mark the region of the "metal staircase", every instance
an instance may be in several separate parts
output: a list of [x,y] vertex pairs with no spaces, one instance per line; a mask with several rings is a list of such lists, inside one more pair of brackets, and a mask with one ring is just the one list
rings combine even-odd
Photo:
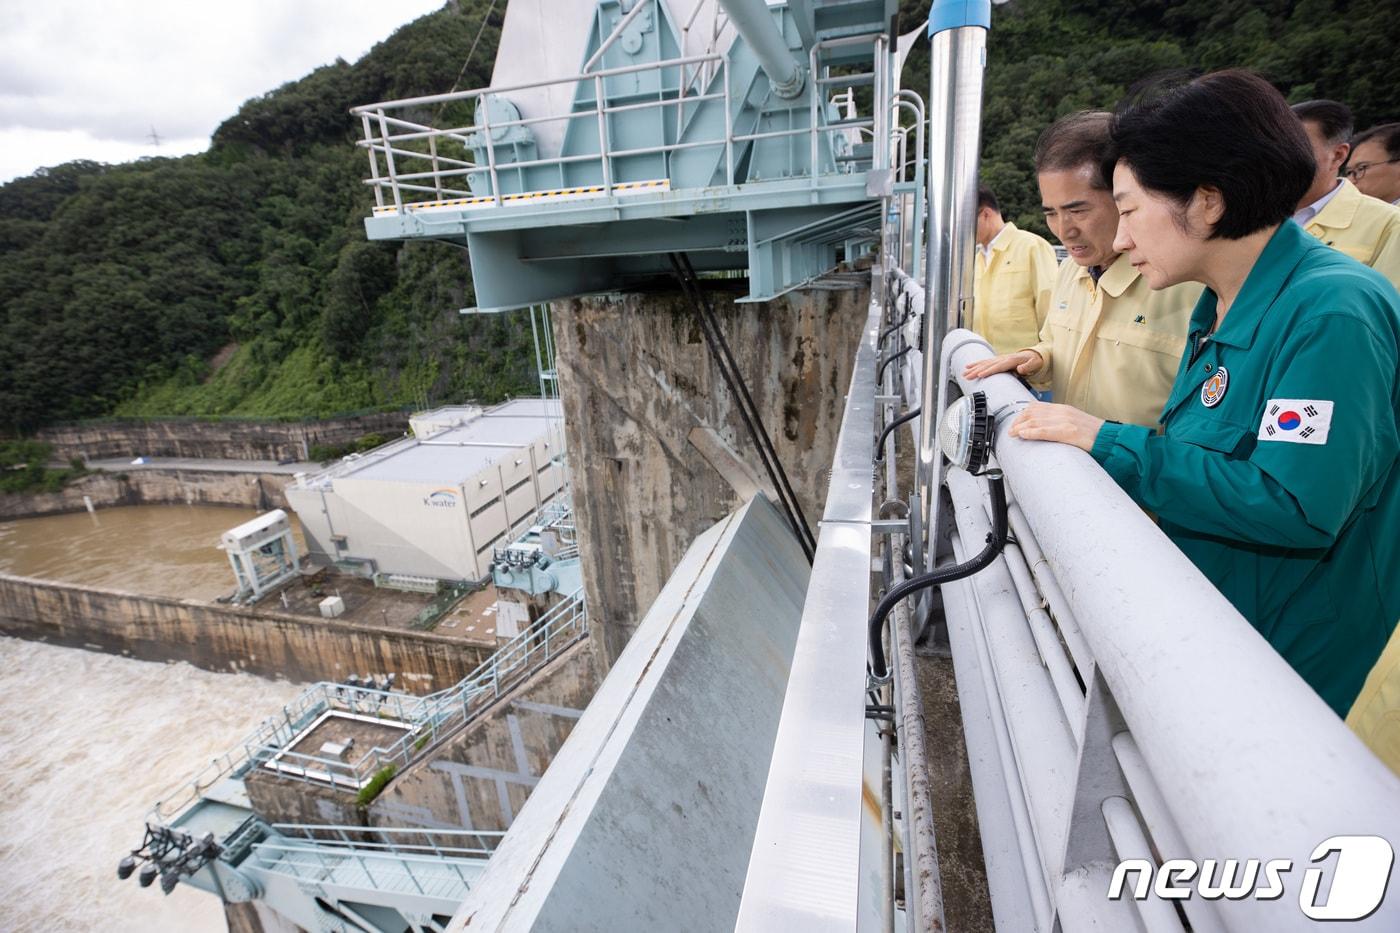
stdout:
[[[143,860],[142,886],[160,877],[166,890],[183,881],[232,903],[261,900],[308,930],[442,929],[504,834],[484,831],[267,823],[252,810],[243,780],[256,769],[267,769],[285,778],[356,790],[389,764],[399,769],[430,755],[439,742],[464,729],[505,694],[516,689],[587,635],[587,618],[581,590],[569,595],[455,686],[425,698],[333,683],[316,683],[202,772],[161,797],[148,817],[144,843],[132,853],[128,875]],[[292,746],[328,713],[362,714],[406,726],[403,737],[388,747],[374,747],[353,762],[299,753]]]

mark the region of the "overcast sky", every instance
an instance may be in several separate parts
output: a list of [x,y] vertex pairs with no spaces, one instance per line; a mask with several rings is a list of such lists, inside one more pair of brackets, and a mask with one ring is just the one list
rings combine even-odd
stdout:
[[[399,26],[442,6],[444,0],[257,0],[0,0],[0,182],[78,158],[120,163],[151,155],[176,156],[205,150],[214,129],[244,102],[340,57],[353,62]],[[159,147],[151,139],[152,131],[160,137]]]

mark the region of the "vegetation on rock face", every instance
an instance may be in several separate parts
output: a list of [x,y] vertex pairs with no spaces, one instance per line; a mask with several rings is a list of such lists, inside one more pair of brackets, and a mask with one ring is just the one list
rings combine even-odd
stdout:
[[367,807],[378,796],[397,773],[397,766],[391,762],[375,772],[357,794],[356,803],[361,808]]
[[0,442],[0,493],[26,493],[59,492],[69,480],[85,475],[88,471],[80,460],[73,460],[68,468],[52,469],[48,466],[52,453],[51,445],[33,441],[20,440]]
[[[0,186],[0,431],[26,431],[55,420],[101,415],[303,417],[383,406],[495,399],[532,390],[534,361],[528,322],[521,314],[464,318],[455,311],[474,302],[466,253],[441,243],[386,244],[366,242],[362,222],[372,201],[361,180],[367,167],[348,108],[362,103],[487,85],[506,5],[485,0],[452,0],[440,11],[406,25],[354,64],[338,61],[247,103],[215,131],[207,154],[114,166],[73,162]],[[1035,138],[1051,120],[1077,109],[1111,106],[1135,80],[1162,68],[1212,69],[1236,64],[1258,68],[1294,100],[1329,96],[1352,105],[1360,126],[1400,115],[1400,19],[1383,0],[1282,2],[1016,0],[994,8],[986,72],[982,172],[1017,225],[1044,232],[1030,160]],[[921,40],[906,63],[903,85],[927,93],[928,45]],[[902,30],[924,20],[929,0],[901,4]],[[480,28],[480,44],[462,70]]]

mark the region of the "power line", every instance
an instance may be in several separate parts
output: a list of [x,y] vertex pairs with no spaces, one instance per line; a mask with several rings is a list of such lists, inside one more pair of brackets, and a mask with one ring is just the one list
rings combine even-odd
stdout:
[[[476,49],[484,33],[484,30],[495,7],[497,0],[491,0],[485,15],[484,15],[475,37],[457,77],[448,93],[456,92],[474,55]],[[439,117],[447,102],[444,101],[438,108]]]

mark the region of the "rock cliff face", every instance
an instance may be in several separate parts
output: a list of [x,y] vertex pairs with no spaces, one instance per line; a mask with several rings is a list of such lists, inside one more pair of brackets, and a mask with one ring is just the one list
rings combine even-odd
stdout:
[[[595,651],[604,665],[611,665],[693,539],[739,504],[740,496],[689,440],[692,429],[711,427],[766,485],[766,474],[685,297],[676,291],[594,296],[554,303],[553,319],[575,494],[575,509]],[[744,292],[706,281],[717,318],[813,530],[820,516],[852,366],[869,299],[868,284],[846,277],[795,291],[768,303],[734,303]]]
[[213,470],[133,468],[129,473],[94,473],[80,478],[55,493],[20,493],[0,495],[0,521],[85,510],[85,496],[97,507],[161,504],[221,505],[263,509],[290,509],[283,489],[294,479],[291,475],[253,472],[239,473]]
[[367,434],[399,435],[408,428],[407,412],[381,412],[320,421],[294,422],[259,421],[137,420],[58,425],[41,430],[36,439],[53,445],[56,460],[146,456],[257,460],[310,459],[310,447],[317,445],[332,447],[350,443]]

